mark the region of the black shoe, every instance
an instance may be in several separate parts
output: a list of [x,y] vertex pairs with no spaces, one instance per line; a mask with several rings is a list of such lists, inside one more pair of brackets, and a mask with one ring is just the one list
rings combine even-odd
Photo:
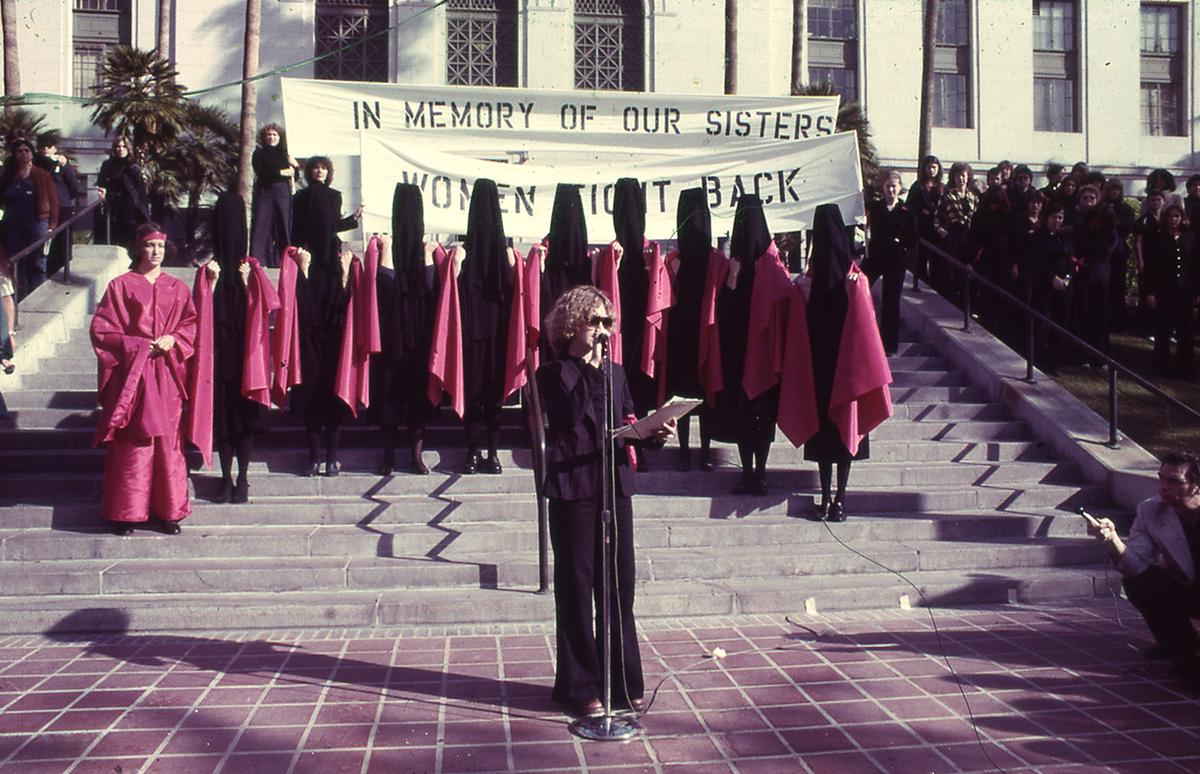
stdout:
[[677,465],[677,469],[682,472],[687,472],[691,470],[691,462],[690,451],[681,448],[679,452],[679,457]]
[[233,481],[226,479],[222,481],[221,488],[219,492],[214,499],[213,502],[220,503],[227,503],[231,501],[233,490]]
[[341,467],[340,462],[336,461],[331,461],[326,463],[325,474],[326,477],[336,477],[340,475]]
[[383,476],[387,476],[392,474],[394,470],[394,454],[391,452],[385,452],[379,470],[379,475]]
[[829,500],[823,499],[815,510],[816,520],[823,522],[828,520],[831,509],[831,504]]
[[109,531],[114,535],[123,537],[132,535],[134,531],[134,528],[132,524],[127,522],[110,522],[109,527]]
[[178,535],[181,531],[181,527],[178,521],[164,521],[162,527],[162,532],[169,535]]
[[421,456],[414,456],[411,461],[409,469],[411,473],[418,475],[429,475],[431,471],[429,467],[424,462]]
[[309,463],[309,465],[305,473],[306,477],[316,477],[321,475],[321,469],[320,464],[316,462]]
[[467,459],[463,467],[461,472],[466,475],[472,475],[478,473],[483,463],[483,460],[478,452],[472,452],[468,454]]
[[604,713],[604,707],[599,699],[592,699],[585,702],[581,702],[572,708],[571,713],[577,717],[601,717]]
[[502,466],[497,454],[491,454],[482,464],[481,471],[488,474],[498,474],[502,473]]
[[637,463],[636,468],[637,472],[642,473],[649,472],[650,468],[645,453],[639,453],[637,456]]
[[715,470],[715,467],[710,458],[710,454],[705,451],[701,451],[699,459],[699,470],[706,472],[711,472]]
[[248,481],[244,480],[240,480],[234,488],[229,502],[236,504],[243,504],[248,502]]
[[840,501],[835,501],[831,507],[828,519],[831,522],[840,523],[845,522],[847,517],[843,503]]
[[768,488],[764,475],[759,475],[754,477],[751,483],[750,493],[760,497],[768,494]]
[[743,475],[738,484],[733,488],[732,493],[736,495],[745,495],[753,493],[754,481],[752,475],[743,474]]

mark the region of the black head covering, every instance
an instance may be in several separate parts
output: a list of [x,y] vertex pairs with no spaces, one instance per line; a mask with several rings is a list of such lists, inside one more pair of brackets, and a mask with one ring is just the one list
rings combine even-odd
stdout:
[[507,331],[496,328],[499,319],[507,313],[507,304],[512,288],[511,269],[508,264],[506,235],[504,231],[497,187],[493,179],[477,179],[473,187],[468,217],[468,230],[464,246],[466,250],[466,262],[459,278],[460,292],[463,297],[465,333],[473,339],[489,338],[507,335]]
[[642,253],[645,229],[646,207],[644,191],[638,180],[633,178],[621,178],[615,183],[613,195],[613,220],[616,237],[627,254],[638,255]]
[[231,285],[237,288],[241,288],[238,270],[241,262],[247,255],[247,230],[245,206],[243,197],[234,191],[228,191],[219,195],[213,210],[213,248],[214,258],[222,270],[218,281],[222,286]]
[[677,208],[677,240],[681,261],[686,262],[697,255],[706,259],[712,247],[711,216],[708,206],[706,192],[701,188],[691,188],[680,192]]
[[734,219],[730,241],[730,254],[732,258],[738,259],[741,265],[737,281],[738,288],[752,288],[756,260],[769,248],[771,237],[761,200],[757,195],[747,194],[739,198]]
[[582,202],[578,186],[560,182],[557,187],[552,212],[546,260],[546,271],[554,288],[554,299],[571,286],[591,283],[591,264],[587,252],[587,231]]
[[423,201],[420,190],[416,184],[397,183],[395,187],[392,210],[392,230],[393,234],[392,251],[393,263],[398,279],[402,276],[412,276],[422,274],[424,267],[424,242]]
[[853,258],[852,244],[839,207],[834,204],[824,204],[817,207],[814,214],[811,259],[811,297],[838,292],[845,293],[845,279],[849,273]]

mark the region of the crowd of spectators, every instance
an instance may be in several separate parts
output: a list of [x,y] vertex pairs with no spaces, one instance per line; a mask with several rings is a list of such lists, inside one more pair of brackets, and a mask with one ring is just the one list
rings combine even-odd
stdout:
[[[1194,381],[1198,378],[1193,355],[1196,309],[1200,295],[1200,173],[1186,179],[1186,196],[1176,193],[1177,183],[1171,172],[1159,168],[1148,174],[1142,202],[1126,198],[1123,182],[1079,161],[1069,171],[1057,162],[1046,165],[1044,188],[1035,188],[1030,167],[1005,161],[988,170],[981,186],[970,164],[954,163],[947,174],[936,155],[924,158],[902,206],[911,222],[907,227],[897,226],[893,215],[886,228],[890,239],[924,242],[913,251],[915,275],[956,303],[964,303],[962,273],[924,245],[932,245],[960,262],[966,269],[1014,295],[1107,355],[1112,331],[1147,335],[1154,340],[1154,365],[1157,376]],[[1025,349],[1024,317],[1002,298],[974,284],[970,300],[972,310],[991,331],[1015,347]],[[1036,356],[1040,366],[1050,371],[1071,363],[1102,367],[1102,361],[1050,334],[1039,335]],[[869,235],[865,270],[874,277],[884,273],[869,253],[878,240]],[[884,211],[874,202],[868,208],[868,231]],[[888,171],[881,179],[881,201],[887,197],[882,193],[896,173]]]

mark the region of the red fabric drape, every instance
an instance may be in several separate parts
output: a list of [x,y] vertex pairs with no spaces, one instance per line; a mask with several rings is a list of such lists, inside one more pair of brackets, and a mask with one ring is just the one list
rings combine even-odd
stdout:
[[192,293],[197,322],[195,341],[195,351],[188,365],[188,406],[185,423],[185,437],[200,450],[205,467],[211,466],[213,439],[214,358],[214,318],[212,285],[208,277],[207,265],[197,268]]
[[278,293],[280,308],[272,334],[271,347],[273,370],[271,397],[276,406],[283,407],[286,401],[288,390],[301,383],[301,355],[298,316],[296,302],[296,283],[298,272],[299,248],[289,247],[284,251],[279,272]]
[[462,349],[463,345],[461,316],[457,277],[457,247],[449,254],[439,246],[435,252],[440,284],[433,337],[430,350],[428,398],[434,406],[440,405],[443,393],[448,395],[454,412],[461,418],[465,412],[465,394]]
[[839,349],[830,402],[829,415],[839,430],[844,444],[851,455],[856,455],[861,439],[893,414],[889,387],[892,377],[880,336],[867,280],[855,264],[846,281],[849,304]]

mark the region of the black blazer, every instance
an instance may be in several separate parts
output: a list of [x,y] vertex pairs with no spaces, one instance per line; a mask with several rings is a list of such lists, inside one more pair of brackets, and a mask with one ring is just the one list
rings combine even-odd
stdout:
[[[594,499],[600,501],[600,488],[597,481],[601,452],[601,431],[603,418],[598,411],[596,391],[604,389],[599,371],[578,358],[566,356],[543,364],[537,371],[537,381],[547,424],[545,495],[550,498],[572,501]],[[616,407],[616,426],[620,426],[624,417],[634,415],[634,406],[622,366],[613,364],[613,400]],[[617,497],[629,498],[634,494],[633,474],[623,445],[618,444],[614,449]]]

